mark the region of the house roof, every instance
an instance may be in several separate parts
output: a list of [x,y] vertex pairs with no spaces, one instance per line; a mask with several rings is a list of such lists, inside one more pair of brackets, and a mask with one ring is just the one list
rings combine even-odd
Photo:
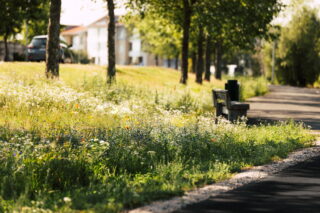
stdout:
[[[98,23],[104,20],[109,20],[109,19],[108,15],[103,15],[105,16],[101,17],[93,22],[86,26],[87,28],[90,27],[97,25]],[[123,26],[123,23],[119,22],[120,16],[115,15],[117,16],[115,16],[116,26]],[[105,24],[107,27],[107,22]],[[102,25],[104,25],[103,23]]]
[[86,30],[86,27],[84,26],[74,26],[70,28],[65,30],[60,34],[62,35],[73,35],[77,34]]

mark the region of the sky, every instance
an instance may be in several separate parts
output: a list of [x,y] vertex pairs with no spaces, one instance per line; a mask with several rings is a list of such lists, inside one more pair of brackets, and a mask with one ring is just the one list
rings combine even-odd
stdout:
[[[100,18],[106,14],[107,12],[106,4],[106,0],[62,0],[62,5],[61,24],[68,25],[87,25]],[[290,7],[281,13],[278,18],[274,19],[274,23],[279,24],[286,24],[290,19],[291,14],[290,11]],[[123,0],[116,0],[118,8],[115,12],[117,15],[121,15],[125,13],[124,5]],[[320,0],[306,0],[308,5],[312,7],[316,7],[320,8]],[[291,0],[282,0],[284,4],[289,4]]]
[[[89,24],[105,15],[106,15],[107,11],[106,4],[106,0],[62,0],[62,5],[61,24],[66,25],[85,25]],[[117,5],[118,7],[115,12],[118,15],[124,14],[125,12],[123,3],[121,3],[122,1],[117,0],[118,4]]]
[[[286,5],[286,8],[280,12],[280,14],[274,19],[272,23],[274,24],[285,25],[289,22],[291,17],[293,13],[293,9],[294,8],[290,7],[290,2],[293,0],[282,0],[282,3]],[[320,12],[320,0],[304,0],[304,4],[304,5],[308,6],[312,8],[318,8],[318,11]],[[320,13],[319,13],[319,17],[320,17]],[[301,4],[300,9],[302,6]],[[295,0],[297,1],[299,0]]]

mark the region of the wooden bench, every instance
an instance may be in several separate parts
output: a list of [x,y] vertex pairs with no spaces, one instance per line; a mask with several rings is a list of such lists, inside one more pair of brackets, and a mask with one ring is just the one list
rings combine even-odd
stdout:
[[225,117],[227,119],[232,122],[237,120],[241,117],[247,115],[247,111],[249,108],[249,104],[246,104],[241,102],[235,101],[231,101],[227,90],[213,90],[213,99],[214,105],[216,109],[216,117],[221,116]]

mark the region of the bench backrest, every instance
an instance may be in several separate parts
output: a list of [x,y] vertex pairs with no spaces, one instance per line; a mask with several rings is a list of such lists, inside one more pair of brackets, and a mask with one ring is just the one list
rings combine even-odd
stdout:
[[228,108],[230,108],[230,98],[227,90],[224,90],[218,89],[216,90],[212,90],[213,94],[213,96],[214,106],[217,107],[219,103],[220,104],[227,107]]

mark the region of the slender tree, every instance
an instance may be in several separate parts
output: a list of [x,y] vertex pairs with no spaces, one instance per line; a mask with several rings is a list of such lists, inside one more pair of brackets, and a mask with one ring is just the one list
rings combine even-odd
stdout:
[[4,61],[9,61],[9,55],[8,40],[8,33],[5,33],[4,38],[4,45],[5,49],[4,56]]
[[205,80],[210,82],[211,74],[210,68],[211,64],[212,51],[211,38],[209,34],[206,37],[206,45],[205,62]]
[[177,53],[175,57],[175,69],[178,70],[179,68],[179,53]]
[[204,34],[204,30],[202,25],[200,23],[199,28],[198,38],[197,47],[198,45],[197,49],[198,53],[196,75],[196,83],[202,84],[203,78],[204,67],[203,54],[203,48]]
[[129,0],[130,6],[140,11],[143,15],[148,12],[154,13],[163,18],[169,21],[175,25],[178,30],[182,31],[181,46],[181,66],[182,64],[180,83],[185,84],[187,83],[188,75],[188,62],[189,52],[190,30],[192,19],[193,9],[200,0],[175,0],[177,1],[169,0]]
[[49,78],[58,78],[59,76],[59,62],[60,54],[59,56],[60,48],[60,22],[61,4],[61,0],[51,0],[50,3],[50,12],[49,19],[48,32],[48,36],[46,48],[46,77]]
[[189,0],[183,0],[183,29],[182,48],[182,66],[180,83],[185,84],[187,83],[188,75],[188,63],[189,45],[190,27],[191,23],[192,9],[192,3],[189,2]]
[[220,41],[219,40],[216,44],[215,51],[216,49],[215,54],[215,68],[216,66],[215,73],[215,78],[217,79],[221,79],[222,75],[222,42]]
[[116,73],[116,70],[115,63],[116,65],[115,46],[115,26],[114,1],[112,0],[107,0],[108,10],[109,17],[108,32],[108,66],[107,73],[108,83],[112,84],[111,83],[115,80]]

